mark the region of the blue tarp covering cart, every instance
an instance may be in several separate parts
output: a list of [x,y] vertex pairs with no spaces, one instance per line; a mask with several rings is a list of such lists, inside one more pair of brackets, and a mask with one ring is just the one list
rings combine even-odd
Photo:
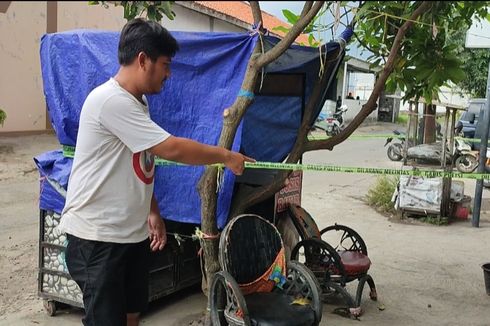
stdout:
[[[196,33],[172,32],[182,48],[172,61],[172,75],[161,94],[149,96],[150,113],[153,120],[173,135],[191,138],[207,144],[217,144],[222,127],[223,110],[231,105],[239,92],[250,56],[258,40],[258,35],[251,36],[247,33]],[[61,145],[76,146],[79,116],[83,102],[90,91],[114,75],[118,71],[117,48],[119,33],[88,30],[72,31],[43,35],[40,52],[44,92],[52,124]],[[234,140],[233,148],[262,161],[280,162],[287,156],[293,145],[302,117],[302,110],[311,93],[320,66],[319,49],[292,45],[283,56],[266,67],[263,74],[301,74],[304,78],[303,97],[293,96],[257,96],[245,116]],[[200,224],[200,202],[196,186],[205,167],[184,167],[158,166],[155,175],[155,188],[162,216],[171,221]],[[64,205],[64,198],[53,188],[56,183],[66,189],[72,161],[64,157],[60,150],[39,155],[35,160],[43,177],[52,182],[42,182],[40,208],[60,213]],[[227,220],[235,179],[228,170],[218,198],[218,227],[223,227]],[[326,45],[327,57],[338,50],[340,43],[332,42]],[[266,35],[263,40],[267,49],[273,46],[279,39]],[[337,73],[331,64],[328,73]],[[317,109],[318,115],[325,97]]]
[[[257,35],[230,33],[192,33],[172,32],[182,47],[173,60],[171,77],[160,94],[149,97],[150,113],[153,120],[173,135],[187,137],[208,144],[217,144],[223,123],[223,111],[233,103],[239,92],[252,51],[259,40]],[[280,162],[289,154],[302,120],[304,107],[309,98],[320,67],[319,50],[307,47],[291,46],[282,57],[265,67],[261,80],[265,88],[256,91],[255,101],[247,111],[234,139],[233,148],[262,161]],[[117,55],[118,33],[87,30],[76,30],[67,32],[43,35],[40,52],[44,92],[52,124],[61,145],[76,147],[80,111],[86,97],[90,91],[116,74],[118,68]],[[41,173],[38,295],[44,299],[45,308],[50,315],[54,315],[59,302],[74,306],[83,307],[81,290],[71,278],[64,263],[64,253],[66,249],[66,235],[57,231],[73,159],[64,156],[62,149],[37,155],[34,160]],[[200,223],[200,201],[196,187],[205,167],[157,166],[155,173],[155,190],[162,216],[166,218],[167,231],[189,238]],[[169,237],[165,249],[151,254],[149,285],[149,302],[184,288],[201,282],[201,260],[196,254],[199,248],[198,242]],[[218,199],[217,218],[220,229],[226,224],[236,179],[230,172],[226,171]],[[325,73],[333,79],[343,55],[337,42],[328,43],[323,53],[329,61]],[[262,40],[267,50],[279,41],[275,38],[266,35]],[[289,92],[275,92],[268,88],[272,83],[278,89],[289,89]],[[327,96],[326,89],[316,111],[317,116]],[[347,31],[342,38],[347,41],[351,32]],[[288,79],[283,76],[295,76]]]

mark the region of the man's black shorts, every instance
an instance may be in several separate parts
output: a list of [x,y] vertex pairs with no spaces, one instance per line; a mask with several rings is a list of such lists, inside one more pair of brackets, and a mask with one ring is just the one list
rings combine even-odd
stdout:
[[138,243],[124,244],[86,240],[67,234],[68,243],[66,251],[66,262],[70,275],[82,289],[85,309],[84,325],[96,325],[119,326],[126,325],[126,314],[141,312],[146,309],[148,302],[149,264],[150,247],[148,239]]

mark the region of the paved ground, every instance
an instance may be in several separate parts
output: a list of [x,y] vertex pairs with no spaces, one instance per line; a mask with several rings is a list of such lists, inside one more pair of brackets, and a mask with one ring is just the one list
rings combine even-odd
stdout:
[[[376,177],[369,175],[341,174],[307,172],[304,177],[302,205],[313,215],[321,228],[336,222],[351,226],[361,234],[368,246],[370,257],[373,263],[371,273],[378,287],[379,302],[370,302],[366,291],[363,303],[365,312],[361,319],[364,325],[490,325],[490,297],[485,294],[481,264],[490,261],[490,207],[488,190],[484,190],[484,203],[480,228],[472,228],[468,221],[454,223],[442,227],[410,222],[401,223],[383,216],[366,205],[363,198]],[[0,267],[0,325],[79,325],[82,314],[80,310],[65,311],[55,317],[48,317],[43,310],[41,301],[37,296],[38,220],[38,175],[31,158],[40,153],[60,147],[52,134],[26,137],[2,137],[0,141]],[[319,151],[305,155],[304,163],[340,164],[346,166],[388,167],[399,168],[398,163],[390,162],[386,157],[383,138],[360,141],[347,141],[332,151]],[[201,314],[205,306],[205,299],[199,289],[192,289],[155,301],[143,318],[142,325],[187,325]],[[357,322],[331,313],[338,305],[324,305],[324,317],[321,325],[357,325]],[[385,133],[395,126],[387,124],[360,128],[362,133]],[[465,194],[474,195],[474,181],[467,181]],[[386,308],[382,311],[378,308],[381,304]]]

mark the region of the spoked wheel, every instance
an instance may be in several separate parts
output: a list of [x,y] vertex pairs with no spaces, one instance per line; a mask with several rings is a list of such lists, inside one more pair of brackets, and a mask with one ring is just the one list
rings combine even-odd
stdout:
[[344,225],[336,224],[328,227],[320,231],[321,236],[322,240],[326,242],[332,246],[336,251],[357,251],[367,256],[367,247],[365,243],[361,237],[357,232],[350,228]]
[[283,290],[290,295],[294,294],[294,297],[303,298],[307,299],[315,314],[316,324],[317,326],[320,321],[322,316],[321,291],[321,287],[313,273],[305,266],[297,261],[289,261],[287,268],[287,280],[283,286]]
[[333,296],[340,292],[341,288],[345,285],[345,270],[341,262],[341,259],[336,250],[327,243],[318,239],[308,239],[298,243],[293,249],[291,253],[291,260],[295,260],[304,264],[316,277],[320,285],[322,292],[322,299],[327,299],[327,297]]
[[210,313],[212,324],[216,326],[225,325],[238,325],[251,326],[251,325],[245,300],[236,281],[232,278],[230,274],[224,271],[221,271],[216,273],[211,284],[210,295]]

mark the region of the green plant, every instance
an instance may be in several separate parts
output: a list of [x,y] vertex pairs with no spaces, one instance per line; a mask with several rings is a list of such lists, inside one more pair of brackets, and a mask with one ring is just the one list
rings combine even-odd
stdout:
[[5,121],[7,116],[5,112],[1,109],[0,110],[0,125],[2,125],[2,127]]
[[397,124],[406,125],[407,125],[409,119],[409,115],[406,113],[400,113],[397,118],[396,121]]
[[439,225],[447,225],[449,224],[448,219],[447,217],[436,216],[428,215],[429,216],[419,218],[419,221],[430,224]]
[[399,181],[399,177],[387,176],[381,175],[383,176],[378,177],[376,181],[372,187],[368,191],[366,197],[367,203],[371,206],[384,213],[395,213],[394,206],[391,200],[394,192],[397,186]]
[[[172,11],[172,6],[174,3],[174,1],[116,1],[112,3],[116,6],[124,6],[124,18],[128,21],[140,16],[146,15],[149,20],[156,21],[160,21],[165,15],[169,20],[173,20],[175,17],[175,12]],[[101,5],[108,9],[107,1],[89,1],[89,5]]]

